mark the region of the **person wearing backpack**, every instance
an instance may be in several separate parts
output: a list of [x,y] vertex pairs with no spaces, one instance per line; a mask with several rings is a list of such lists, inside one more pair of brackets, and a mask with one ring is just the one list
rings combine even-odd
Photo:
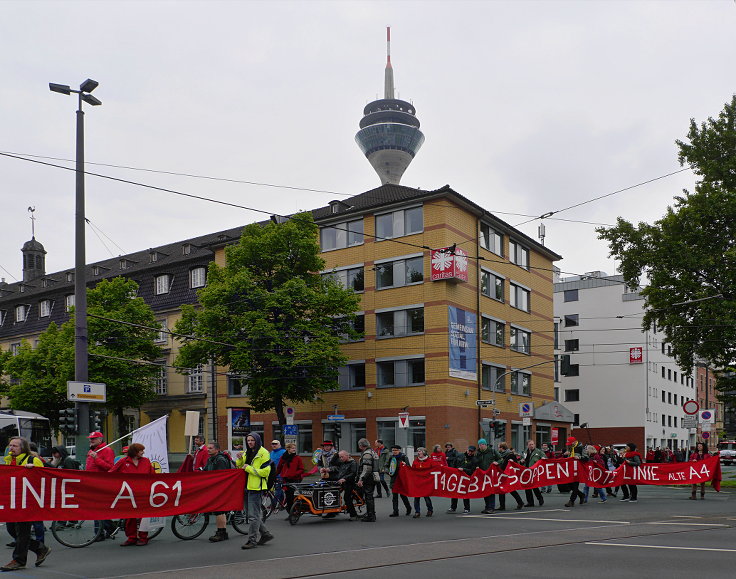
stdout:
[[59,468],[71,470],[79,470],[80,464],[77,460],[69,456],[65,446],[61,445],[52,448],[52,460],[49,466],[56,468]]
[[[208,459],[204,467],[205,471],[227,470],[233,468],[231,460],[226,454],[222,452],[219,443],[215,442],[211,442],[207,444]],[[223,511],[218,512],[213,512],[216,518],[216,532],[213,536],[209,537],[209,542],[219,542],[229,539],[226,528],[227,522],[226,517],[227,513]]]
[[[242,468],[247,472],[246,490],[247,494],[247,510],[250,518],[249,535],[248,541],[240,548],[245,549],[252,549],[258,546],[263,545],[274,538],[263,523],[261,512],[262,498],[262,493],[269,488],[269,476],[275,469],[271,464],[269,452],[263,447],[260,435],[256,433],[249,433],[246,438],[246,451],[242,458],[243,462]],[[271,478],[275,480],[275,472]]]

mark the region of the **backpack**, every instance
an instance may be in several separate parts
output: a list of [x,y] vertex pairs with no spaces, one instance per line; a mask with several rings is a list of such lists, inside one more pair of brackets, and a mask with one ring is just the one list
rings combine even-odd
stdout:
[[237,467],[235,462],[231,455],[230,455],[228,451],[223,450],[221,453],[229,462],[230,466],[228,467],[232,469],[237,468]]
[[270,490],[274,489],[277,476],[277,469],[276,465],[273,461],[269,459],[268,463],[261,468],[266,466],[270,466],[269,473],[267,479],[267,489]]

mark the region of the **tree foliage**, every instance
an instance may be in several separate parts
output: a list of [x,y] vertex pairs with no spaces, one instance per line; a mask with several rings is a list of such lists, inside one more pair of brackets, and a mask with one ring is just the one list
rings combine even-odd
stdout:
[[[138,287],[134,281],[119,277],[111,280],[104,280],[88,291],[89,381],[106,383],[107,399],[106,408],[117,416],[120,425],[124,408],[137,407],[155,398],[153,380],[159,371],[158,367],[145,363],[154,361],[162,357],[162,351],[154,342],[157,331],[123,324],[110,320],[119,320],[148,327],[156,327],[157,323],[152,310],[141,298],[135,297]],[[33,347],[26,341],[22,342],[18,355],[8,359],[4,369],[13,380],[7,390],[12,408],[36,412],[48,417],[54,426],[58,426],[58,410],[72,406],[66,399],[66,382],[74,379],[75,367],[74,348],[75,320],[73,312],[71,318],[60,327],[53,323],[39,336],[37,345]]]
[[[619,217],[614,227],[598,229],[599,237],[608,241],[611,255],[621,262],[621,271],[628,286],[636,289],[644,281],[648,282],[641,292],[645,299],[644,328],[656,325],[658,331],[663,331],[677,361],[684,370],[691,371],[696,357],[720,368],[728,368],[736,358],[736,128],[736,96],[718,116],[698,124],[692,119],[686,141],[677,141],[680,163],[690,165],[698,178],[694,192],[684,191],[666,211],[664,216],[652,224],[641,222],[637,226]],[[720,388],[730,389],[729,381],[719,380]]]
[[175,362],[178,367],[190,368],[210,360],[229,368],[230,372],[246,376],[251,407],[259,413],[274,409],[283,425],[285,421],[283,410],[287,400],[293,403],[312,401],[321,393],[337,387],[338,368],[348,360],[339,347],[346,337],[358,337],[351,325],[359,305],[359,296],[318,273],[324,268],[317,242],[318,228],[309,213],[300,213],[281,224],[252,224],[246,227],[238,244],[226,248],[226,265],[219,267],[213,263],[209,268],[206,287],[198,292],[201,309],[185,305],[182,318],[176,326],[177,332],[207,340],[186,339]]

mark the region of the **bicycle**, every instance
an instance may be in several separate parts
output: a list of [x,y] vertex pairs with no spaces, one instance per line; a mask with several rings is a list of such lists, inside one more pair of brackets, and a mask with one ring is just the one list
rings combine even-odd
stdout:
[[284,483],[278,481],[273,490],[264,491],[262,495],[262,506],[263,520],[266,520],[274,513],[286,510],[286,496],[283,490]]
[[[173,533],[177,538],[184,540],[191,540],[200,536],[205,530],[209,523],[210,513],[193,513],[191,514],[182,514],[173,516],[171,522],[170,526]],[[246,514],[244,510],[237,511],[229,511],[226,516],[227,524],[231,525],[235,531],[242,535],[248,535],[248,522]]]
[[[88,546],[95,542],[100,542],[107,538],[114,539],[121,530],[124,534],[125,519],[115,520],[115,525],[113,529],[109,534],[105,535],[104,524],[100,521],[88,520],[66,521],[52,521],[50,530],[55,539],[62,545],[72,548],[80,548]],[[150,540],[162,533],[163,527],[159,527],[148,532],[148,539]]]

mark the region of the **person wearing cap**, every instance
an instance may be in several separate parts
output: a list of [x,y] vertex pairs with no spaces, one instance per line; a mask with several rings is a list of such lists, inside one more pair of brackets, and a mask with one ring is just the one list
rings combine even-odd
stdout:
[[116,456],[114,460],[115,464],[116,464],[122,459],[126,457],[129,449],[129,445],[128,447],[127,445],[122,447],[121,454]]
[[[540,460],[546,459],[545,453],[540,449],[536,447],[536,443],[532,440],[528,440],[526,450],[522,457],[522,462],[523,466],[530,468]],[[543,507],[544,501],[540,488],[536,488],[532,489],[525,489],[526,502],[525,507],[534,507],[534,501],[533,497],[536,496],[538,505]]]
[[[476,454],[478,465],[477,465],[481,470],[486,471],[490,468],[493,463],[500,460],[500,455],[496,450],[489,446],[487,441],[484,437],[478,440],[478,449]],[[484,508],[481,512],[484,514],[489,514],[494,512],[495,508],[495,494],[492,493],[483,497],[484,501]]]
[[[112,448],[107,445],[104,441],[104,436],[101,432],[97,431],[88,435],[90,448],[88,452],[85,465],[85,470],[91,472],[109,472],[115,462],[115,456]],[[115,527],[112,520],[106,520],[101,522],[105,531],[98,536],[97,541],[103,541],[109,538]],[[100,521],[95,521],[95,528],[98,528]]]
[[[462,461],[459,469],[469,476],[473,474],[478,465],[478,459],[476,455],[477,448],[473,445],[469,445],[466,452],[462,456]],[[447,511],[447,513],[455,513],[458,505],[458,498],[451,498],[450,508]],[[463,499],[464,514],[470,514],[470,500],[464,497]]]
[[[567,449],[563,456],[573,458],[577,460],[586,461],[588,457],[583,446],[579,443],[575,437],[571,436],[567,438],[566,444]],[[587,501],[584,493],[579,490],[579,481],[575,481],[568,484],[571,492],[569,500],[565,505],[567,508],[574,507],[576,498],[580,498],[580,505],[584,505]]]
[[340,466],[338,453],[335,449],[331,440],[324,440],[322,444],[322,448],[314,452],[313,460],[319,468],[321,478],[333,481],[337,480],[337,474]]

